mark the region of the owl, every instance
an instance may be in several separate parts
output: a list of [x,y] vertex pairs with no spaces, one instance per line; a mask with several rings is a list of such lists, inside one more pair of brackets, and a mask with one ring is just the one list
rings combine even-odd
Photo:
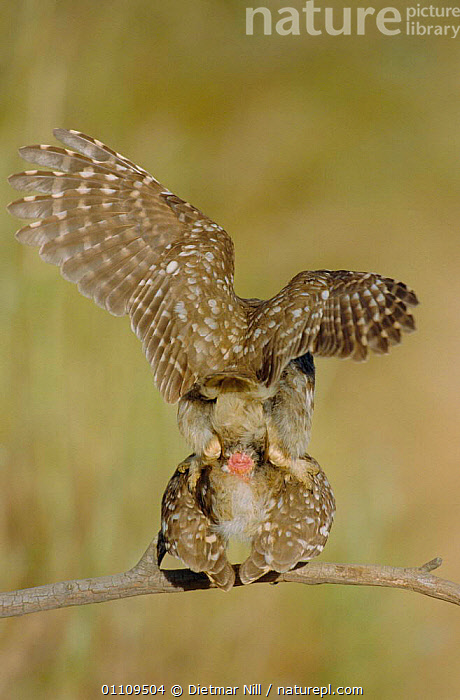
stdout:
[[304,457],[309,442],[314,386],[313,355],[365,360],[369,352],[385,353],[415,326],[410,308],[418,303],[415,294],[405,284],[375,273],[321,270],[301,272],[269,300],[239,298],[233,289],[234,251],[232,242],[225,230],[187,202],[174,195],[147,172],[98,141],[74,130],[56,129],[54,135],[66,148],[38,145],[19,149],[23,159],[50,170],[29,170],[9,177],[14,188],[42,193],[27,196],[9,205],[9,211],[18,217],[35,220],[16,232],[20,242],[38,247],[42,259],[59,266],[64,277],[77,284],[80,291],[113,314],[130,316],[132,329],[141,340],[159,390],[167,402],[178,402],[178,425],[194,454],[187,471],[191,494],[200,482],[203,469],[221,464],[227,469],[255,470],[256,465],[269,463],[310,490],[318,477],[315,463]]
[[327,478],[317,463],[309,455],[303,455],[304,461],[311,465],[311,483],[309,487],[290,473],[262,460],[252,466],[236,463],[229,467],[222,456],[211,464],[203,464],[195,489],[190,490],[189,466],[193,456],[180,465],[169,482],[162,500],[162,521],[157,543],[158,561],[160,565],[166,552],[178,557],[194,572],[204,572],[215,585],[225,591],[230,590],[235,582],[235,573],[226,556],[227,542],[231,536],[251,543],[251,553],[239,568],[239,576],[243,584],[249,584],[271,570],[282,573],[290,570],[299,562],[307,562],[322,551],[327,540],[335,512],[335,501]]

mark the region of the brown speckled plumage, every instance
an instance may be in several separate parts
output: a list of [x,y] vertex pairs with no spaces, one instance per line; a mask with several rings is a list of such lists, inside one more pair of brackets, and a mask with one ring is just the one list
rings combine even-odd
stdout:
[[128,314],[154,372],[156,382],[166,401],[175,402],[205,376],[232,368],[244,369],[266,384],[275,383],[290,360],[309,352],[319,356],[366,358],[369,349],[382,354],[401,339],[401,332],[413,330],[414,323],[408,307],[417,304],[415,294],[402,283],[371,273],[322,270],[300,273],[269,301],[246,300],[237,296],[233,288],[234,258],[233,243],[226,232],[197,209],[171,193],[144,170],[96,140],[78,132],[56,129],[55,136],[69,149],[40,145],[19,149],[24,160],[50,168],[55,172],[27,171],[10,177],[10,182],[16,189],[41,191],[43,195],[26,197],[10,204],[9,211],[19,217],[39,219],[17,231],[18,241],[39,247],[42,259],[60,266],[63,276],[79,285],[79,290],[115,315]]
[[304,459],[312,466],[312,486],[308,488],[294,477],[268,463],[256,464],[252,473],[244,479],[223,472],[223,460],[203,467],[195,489],[190,491],[187,462],[175,472],[168,485],[162,500],[162,527],[158,540],[158,557],[160,563],[166,552],[180,558],[188,567],[197,572],[204,571],[215,584],[224,590],[229,590],[234,584],[234,571],[226,556],[227,541],[232,536],[252,543],[251,554],[240,567],[240,579],[245,584],[251,583],[271,570],[282,572],[290,570],[299,562],[309,561],[322,551],[329,535],[335,511],[335,501],[328,481],[324,473],[312,458],[305,454]]
[[[53,133],[66,148],[38,145],[19,150],[25,160],[52,170],[31,170],[9,177],[14,188],[40,192],[9,204],[10,213],[34,221],[16,232],[19,242],[37,246],[42,259],[59,266],[64,277],[77,284],[81,292],[115,315],[129,315],[134,332],[141,340],[159,390],[168,402],[179,402],[178,425],[195,454],[185,471],[177,472],[168,487],[162,509],[171,529],[163,534],[172,551],[197,570],[205,570],[223,589],[231,585],[222,532],[215,532],[215,520],[232,493],[231,484],[242,494],[241,482],[236,482],[224,471],[244,469],[253,463],[252,487],[277,494],[277,506],[262,508],[277,526],[252,533],[253,555],[242,567],[242,576],[248,583],[269,567],[290,566],[325,543],[318,534],[332,519],[333,499],[323,473],[314,469],[314,461],[305,456],[309,442],[314,389],[313,355],[365,360],[369,352],[385,353],[415,326],[409,308],[418,304],[415,294],[405,284],[374,273],[321,270],[300,272],[270,300],[243,299],[234,292],[234,246],[226,231],[194,207],[176,196],[141,168],[101,143],[79,132],[58,129]],[[207,511],[199,497],[206,476],[212,486],[213,503]],[[288,532],[300,533],[298,541],[306,541],[303,549],[286,542]],[[324,513],[315,510],[315,493],[325,508]],[[182,538],[176,527],[184,521],[188,528]],[[216,488],[220,478],[225,487]]]

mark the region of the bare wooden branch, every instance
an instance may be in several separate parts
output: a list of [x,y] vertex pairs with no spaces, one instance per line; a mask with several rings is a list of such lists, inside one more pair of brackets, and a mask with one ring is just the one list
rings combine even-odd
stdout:
[[[214,587],[204,574],[196,574],[187,569],[175,570],[159,570],[156,559],[156,540],[154,540],[136,566],[124,573],[62,582],[0,594],[0,617],[18,616],[40,611],[101,602],[140,595],[179,592],[208,589]],[[311,562],[285,574],[269,573],[256,583],[270,583],[293,582],[311,585],[330,584],[380,586],[409,590],[452,603],[460,605],[460,584],[434,576],[431,572],[441,566],[443,560],[438,557],[417,568]],[[236,585],[242,585],[237,575]],[[238,565],[234,567],[238,574]]]

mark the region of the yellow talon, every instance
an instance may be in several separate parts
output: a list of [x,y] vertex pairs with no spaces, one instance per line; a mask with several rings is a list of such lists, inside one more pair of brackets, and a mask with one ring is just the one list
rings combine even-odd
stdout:
[[215,434],[204,448],[203,453],[206,458],[214,460],[221,456],[221,446],[218,438]]

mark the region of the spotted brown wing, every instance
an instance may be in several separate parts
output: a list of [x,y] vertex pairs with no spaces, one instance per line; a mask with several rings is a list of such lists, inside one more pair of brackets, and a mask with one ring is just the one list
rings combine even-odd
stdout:
[[309,351],[318,356],[350,357],[357,361],[366,359],[369,350],[382,354],[388,352],[390,347],[401,342],[402,333],[415,330],[415,323],[409,308],[418,304],[417,296],[405,284],[377,274],[360,272],[319,270],[299,273],[283,290],[254,310],[250,328],[249,342],[259,355],[259,377],[269,384],[276,381],[289,361]]
[[115,315],[129,314],[133,329],[141,340],[159,388],[166,400],[174,402],[191,387],[197,377],[225,368],[229,352],[229,343],[237,344],[245,324],[244,311],[233,290],[234,253],[232,241],[223,229],[192,206],[170,192],[144,170],[98,141],[78,132],[56,129],[55,135],[67,148],[39,145],[19,149],[23,159],[53,171],[31,170],[11,176],[10,183],[17,189],[42,192],[37,196],[27,196],[9,205],[10,212],[22,218],[38,219],[19,230],[17,236],[21,242],[39,247],[40,256],[46,261],[60,266],[63,276],[78,285],[81,292]]
[[231,589],[234,583],[235,577],[234,571],[226,556],[226,542],[219,533],[215,531],[214,524],[199,502],[196,492],[190,492],[188,483],[189,479],[188,469],[178,468],[170,480],[162,500],[162,521],[161,530],[158,537],[158,558],[160,565],[164,555],[168,553],[181,559],[192,571],[203,572],[220,588],[227,591]]
[[311,488],[293,478],[284,483],[280,491],[274,499],[273,506],[269,509],[252,542],[252,549],[250,555],[240,567],[239,574],[242,583],[247,584],[256,580],[271,570],[281,573],[291,570],[298,562],[307,562],[321,553],[327,541],[335,513],[335,500],[327,477],[313,458],[304,456],[318,471],[311,478]]

